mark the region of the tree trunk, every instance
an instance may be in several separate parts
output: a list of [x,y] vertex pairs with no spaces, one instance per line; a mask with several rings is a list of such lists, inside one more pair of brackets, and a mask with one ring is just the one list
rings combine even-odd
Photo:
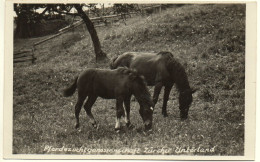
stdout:
[[103,60],[107,59],[106,53],[105,53],[102,51],[101,46],[97,33],[93,24],[89,18],[86,14],[82,9],[82,6],[78,4],[76,4],[74,5],[78,13],[81,17],[85,23],[89,32],[93,43],[94,49],[96,56],[96,60],[97,62],[101,61],[105,61]]

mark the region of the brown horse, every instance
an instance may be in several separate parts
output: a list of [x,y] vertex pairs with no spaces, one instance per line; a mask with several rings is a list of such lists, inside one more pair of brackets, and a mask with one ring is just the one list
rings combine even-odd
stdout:
[[[88,98],[84,106],[85,111],[91,120],[93,127],[97,128],[96,122],[91,112],[91,109],[96,100],[99,96],[106,99],[116,99],[116,121],[115,130],[118,131],[120,130],[120,119],[123,115],[125,118],[126,124],[129,128],[130,124],[130,103],[131,95],[134,95],[139,103],[140,107],[139,112],[144,122],[145,128],[147,130],[151,129],[152,125],[153,105],[154,105],[147,87],[145,82],[143,76],[139,75],[136,71],[125,68],[120,68],[115,70],[103,69],[89,69],[79,75],[71,86],[64,90],[64,97],[72,96],[75,91],[77,87],[78,91],[78,99],[75,108],[76,126],[74,127],[79,128],[79,114],[84,101],[88,96]],[[126,108],[122,107],[124,102],[125,107]]]
[[113,59],[110,65],[111,69],[114,69],[120,67],[128,67],[136,70],[145,77],[146,81],[149,86],[155,86],[154,90],[153,101],[155,105],[158,101],[158,97],[163,86],[165,87],[164,93],[164,97],[162,109],[162,113],[166,118],[167,112],[166,108],[169,97],[170,92],[174,83],[175,83],[177,88],[179,92],[179,103],[180,115],[181,119],[187,119],[188,115],[189,108],[192,102],[192,95],[195,91],[190,88],[187,76],[184,67],[178,62],[173,57],[172,53],[168,52],[151,53],[137,52],[127,52]]

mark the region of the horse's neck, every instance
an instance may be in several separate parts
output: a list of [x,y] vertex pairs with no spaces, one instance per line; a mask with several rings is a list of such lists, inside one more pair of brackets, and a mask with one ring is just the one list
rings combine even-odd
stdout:
[[172,78],[174,82],[176,85],[177,89],[181,92],[186,91],[184,90],[190,89],[190,88],[187,75],[184,68],[181,64],[174,60],[171,64],[171,68],[170,69],[172,74]]
[[149,103],[150,102],[149,95],[138,92],[134,93],[133,94],[137,100],[138,103],[141,104],[141,105],[145,103]]
[[134,93],[134,95],[138,102],[140,103],[144,102],[145,98],[142,94],[139,94],[139,91],[138,93]]
[[182,81],[176,82],[177,89],[180,91],[178,92],[184,92],[186,90],[190,89],[190,87],[187,79]]

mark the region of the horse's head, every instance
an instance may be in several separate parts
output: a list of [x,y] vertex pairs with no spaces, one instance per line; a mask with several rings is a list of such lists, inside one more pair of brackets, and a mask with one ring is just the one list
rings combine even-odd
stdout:
[[188,89],[184,90],[186,91],[180,92],[179,98],[179,102],[180,116],[181,120],[184,120],[188,118],[188,114],[189,108],[191,104],[193,99],[192,98],[192,93],[193,93],[197,90]]
[[113,60],[111,60],[109,66],[110,64],[110,69],[115,69],[116,68],[115,61],[117,60],[118,56],[115,57],[111,59]]
[[141,116],[144,123],[145,129],[146,130],[151,130],[152,126],[153,114],[153,108],[152,106],[150,107],[140,105],[140,111],[139,109],[140,116]]
[[138,74],[136,71],[132,70],[131,71],[129,74],[129,77],[131,81],[131,89],[138,102],[140,106],[140,110],[139,111],[140,115],[142,118],[145,126],[145,130],[150,130],[152,127],[153,114],[153,110],[154,104],[151,98],[151,96],[146,85],[145,81],[143,76]]

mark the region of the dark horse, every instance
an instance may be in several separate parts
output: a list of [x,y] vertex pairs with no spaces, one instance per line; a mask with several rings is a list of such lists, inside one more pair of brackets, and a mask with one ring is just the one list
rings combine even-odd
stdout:
[[[145,83],[144,78],[135,71],[124,67],[115,70],[95,69],[89,69],[79,75],[71,86],[64,90],[64,97],[72,96],[75,91],[77,87],[78,91],[78,99],[75,108],[76,126],[74,127],[79,128],[79,114],[84,101],[88,96],[88,98],[84,106],[85,111],[91,120],[93,127],[97,128],[96,122],[91,112],[91,109],[96,100],[99,96],[106,99],[116,99],[116,122],[115,129],[117,132],[120,128],[120,119],[123,115],[125,118],[126,124],[129,128],[130,124],[130,103],[131,95],[134,95],[139,103],[140,107],[139,112],[143,120],[146,130],[151,129],[152,125],[153,105],[154,105],[149,92]],[[122,107],[124,102],[125,107],[126,108]]]
[[167,112],[166,108],[169,97],[170,92],[174,83],[175,83],[177,88],[179,92],[179,103],[180,115],[181,119],[187,119],[188,115],[189,108],[192,102],[192,95],[195,91],[190,88],[187,76],[184,67],[173,57],[172,53],[168,52],[151,53],[135,52],[127,52],[113,59],[110,65],[111,69],[114,69],[120,67],[128,67],[136,70],[145,77],[146,81],[149,86],[154,86],[155,84],[153,99],[154,104],[156,104],[158,100],[158,97],[163,86],[165,87],[164,94],[164,98],[163,102],[162,113],[166,118]]

